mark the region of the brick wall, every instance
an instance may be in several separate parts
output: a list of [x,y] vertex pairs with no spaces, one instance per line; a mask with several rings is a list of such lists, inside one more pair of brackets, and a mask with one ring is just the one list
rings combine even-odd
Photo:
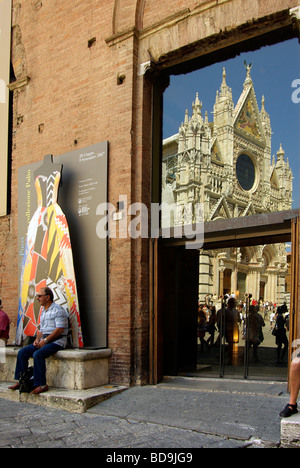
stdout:
[[[222,0],[208,1],[193,0],[166,2],[155,0],[55,0],[48,2],[37,0],[14,0],[12,60],[18,79],[30,77],[29,83],[15,90],[13,104],[12,215],[0,219],[0,294],[13,323],[11,338],[13,340],[18,304],[17,211],[18,189],[17,176],[19,167],[41,160],[48,153],[58,155],[105,140],[109,140],[109,201],[115,205],[121,195],[127,195],[128,202],[141,201],[149,205],[151,197],[152,83],[147,77],[138,76],[139,64],[150,60],[151,55],[156,58],[174,56],[179,49],[217,32],[224,27],[238,28],[243,22],[274,13],[297,5],[297,0],[259,1]],[[110,367],[110,382],[129,384],[148,380],[149,287],[149,240],[114,239],[109,242],[109,324],[108,328],[109,344],[113,351]],[[177,61],[184,58],[177,54]],[[177,14],[179,19],[170,18]],[[143,26],[146,30],[138,32]]]

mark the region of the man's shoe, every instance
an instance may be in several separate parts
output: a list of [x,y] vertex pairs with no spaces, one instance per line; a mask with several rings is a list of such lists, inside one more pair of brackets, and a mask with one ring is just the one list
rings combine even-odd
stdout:
[[287,418],[293,415],[298,413],[297,404],[295,405],[287,404],[285,408],[280,412],[279,416],[283,418]]
[[7,389],[13,390],[14,390],[14,391],[19,389],[20,387],[20,383],[19,382],[14,385],[12,386],[7,387],[9,388]]
[[48,387],[46,384],[45,386],[41,386],[37,387],[32,391],[31,390],[30,394],[38,394],[43,393],[47,391],[48,391]]

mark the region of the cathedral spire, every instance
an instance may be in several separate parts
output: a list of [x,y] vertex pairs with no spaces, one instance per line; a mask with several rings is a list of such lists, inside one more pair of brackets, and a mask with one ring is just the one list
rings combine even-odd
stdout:
[[268,145],[271,149],[271,134],[272,134],[270,121],[270,117],[265,108],[265,98],[266,97],[262,96],[262,105],[260,114],[261,116],[262,126],[263,126],[266,139]]
[[222,91],[223,89],[227,89],[226,76],[227,76],[226,73],[225,67],[223,67],[223,79],[221,87]]
[[188,126],[189,118],[188,113],[188,109],[186,109],[185,116],[184,125],[187,126]]
[[226,72],[225,67],[223,67],[222,82],[220,89],[219,98],[227,98],[232,99],[232,95],[231,88],[228,87],[226,81]]
[[193,114],[201,116],[202,103],[199,99],[199,95],[197,91],[196,96],[196,98],[195,103],[194,101],[192,105],[193,109]]
[[277,152],[277,164],[282,164],[284,161],[285,152],[282,147],[282,145],[280,142],[280,147],[278,151]]

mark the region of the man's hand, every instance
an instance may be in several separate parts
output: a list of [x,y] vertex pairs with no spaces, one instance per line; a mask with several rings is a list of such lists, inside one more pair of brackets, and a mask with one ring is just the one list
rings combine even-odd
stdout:
[[38,332],[35,340],[33,344],[35,347],[39,347],[39,344],[42,339],[43,335],[41,332]]
[[46,339],[41,339],[37,344],[36,346],[40,349],[41,348],[47,344],[49,342],[44,340]]
[[47,340],[45,340],[42,336],[41,334],[41,337],[38,336],[34,343],[34,346],[41,348],[47,344],[50,343],[60,336],[63,333],[64,329],[65,328],[56,328],[47,338]]

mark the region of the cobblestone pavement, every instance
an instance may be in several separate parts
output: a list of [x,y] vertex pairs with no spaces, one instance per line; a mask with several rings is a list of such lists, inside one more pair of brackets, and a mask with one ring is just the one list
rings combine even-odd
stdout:
[[92,408],[85,414],[76,414],[57,409],[51,409],[26,403],[14,402],[0,399],[1,424],[0,429],[0,448],[96,448],[119,449],[123,448],[168,449],[257,447],[278,447],[280,440],[280,421],[278,414],[286,401],[286,396],[270,394],[249,394],[228,390],[203,391],[193,388],[177,388],[166,386],[134,387]]
[[52,410],[32,405],[5,401],[1,399],[0,404],[1,412],[7,415],[1,418],[0,439],[0,448],[112,448],[182,448],[207,447],[233,447],[242,445],[236,441],[224,440],[220,437],[207,435],[192,431],[163,425],[124,419],[111,416],[88,414],[73,414],[59,410]]

